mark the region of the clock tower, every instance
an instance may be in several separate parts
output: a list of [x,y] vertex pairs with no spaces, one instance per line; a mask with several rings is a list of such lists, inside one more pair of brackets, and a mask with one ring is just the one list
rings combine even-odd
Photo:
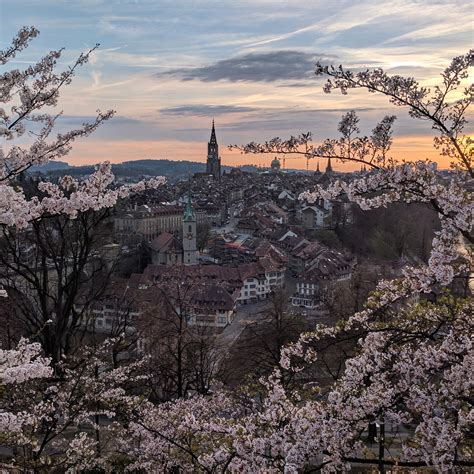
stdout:
[[183,263],[186,265],[196,265],[197,263],[196,227],[196,216],[191,201],[191,192],[188,193],[188,198],[183,217]]

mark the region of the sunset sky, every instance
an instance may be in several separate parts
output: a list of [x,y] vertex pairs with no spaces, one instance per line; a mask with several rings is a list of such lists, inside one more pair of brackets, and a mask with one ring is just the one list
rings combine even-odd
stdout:
[[[322,79],[313,77],[315,60],[352,67],[383,67],[390,73],[414,76],[426,85],[436,84],[441,70],[448,65],[451,58],[464,53],[474,44],[472,1],[380,1],[222,0],[218,1],[84,0],[67,1],[49,0],[0,0],[0,48],[6,45],[22,25],[35,25],[42,33],[11,65],[20,69],[51,49],[65,47],[62,65],[70,64],[79,53],[100,42],[100,49],[80,71],[72,85],[64,90],[60,104],[63,111],[62,130],[75,126],[92,117],[96,109],[115,109],[118,115],[99,131],[76,146],[67,160],[72,164],[95,163],[106,160],[114,162],[151,158],[186,159],[205,162],[211,122],[214,117],[223,164],[233,165],[245,163],[268,165],[272,156],[242,156],[228,151],[225,145],[312,131],[317,140],[337,136],[337,123],[344,112],[353,109],[360,115],[363,132],[368,133],[386,113],[395,114],[399,117],[395,127],[395,155],[409,159],[438,158],[431,145],[430,126],[410,119],[402,109],[395,108],[383,97],[358,91],[345,96],[335,93],[327,95],[321,91]],[[305,168],[304,160],[287,160],[286,167]],[[337,163],[335,169],[349,169]]]

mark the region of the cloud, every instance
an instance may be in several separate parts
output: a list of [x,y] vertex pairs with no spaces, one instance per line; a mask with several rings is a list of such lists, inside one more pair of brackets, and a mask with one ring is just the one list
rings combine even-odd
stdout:
[[[96,117],[95,115],[67,115],[65,114],[60,116],[57,123],[59,124],[62,123],[70,125],[81,125],[84,123],[89,123],[95,121]],[[117,124],[119,123],[124,124],[140,123],[140,120],[131,117],[116,115],[110,120]]]
[[303,82],[305,81],[295,82],[285,83],[277,85],[277,87],[282,87],[295,88],[314,87],[315,87],[315,83],[314,80],[311,82]]
[[181,68],[168,71],[163,74],[178,77],[183,81],[196,80],[207,82],[222,81],[239,82],[271,82],[283,80],[301,80],[310,78],[313,74],[315,62],[322,59],[327,55],[319,55],[293,50],[280,50],[267,52],[255,52],[232,58],[218,61],[210,65],[187,69]]
[[184,105],[173,107],[160,109],[159,111],[163,114],[168,115],[185,115],[208,116],[214,116],[235,113],[251,112],[256,110],[255,108],[242,106],[223,105],[190,104],[191,105]]
[[[219,142],[223,145],[230,143],[245,143],[253,140],[262,141],[270,139],[275,136],[286,137],[296,133],[312,131],[316,140],[337,136],[337,127],[342,115],[346,113],[348,109],[338,108],[298,109],[284,108],[275,108],[273,109],[263,109],[243,117],[232,116],[232,120],[218,120],[216,127]],[[175,128],[173,133],[167,137],[176,139],[199,141],[203,137],[207,138],[210,122],[182,117],[179,130]],[[382,117],[386,111],[377,108],[363,107],[355,109],[361,120],[361,128],[364,134],[369,134],[371,130]]]
[[[445,41],[445,37],[451,36],[455,34],[466,33],[472,33],[472,21],[467,21],[462,23],[456,20],[458,19],[459,12],[454,13],[444,11],[440,17],[446,22],[443,24],[439,22],[427,26],[416,28],[409,32],[402,34],[396,36],[383,42],[384,45],[399,42],[397,43],[406,44],[414,41],[418,41],[430,39]],[[466,10],[465,14],[472,17],[472,13]]]

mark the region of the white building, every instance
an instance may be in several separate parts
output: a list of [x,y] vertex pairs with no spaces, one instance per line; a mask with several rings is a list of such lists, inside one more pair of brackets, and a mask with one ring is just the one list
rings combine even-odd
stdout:
[[311,263],[307,270],[300,274],[296,283],[296,291],[291,298],[292,305],[309,309],[314,309],[321,305],[327,298],[335,295],[342,285],[346,285],[352,279],[353,262],[345,258],[341,253],[327,249],[320,253]]
[[271,260],[263,258],[258,262],[240,266],[243,275],[247,275],[242,280],[242,285],[239,296],[237,300],[239,304],[249,304],[266,299],[274,290],[284,287],[285,268],[274,264]]

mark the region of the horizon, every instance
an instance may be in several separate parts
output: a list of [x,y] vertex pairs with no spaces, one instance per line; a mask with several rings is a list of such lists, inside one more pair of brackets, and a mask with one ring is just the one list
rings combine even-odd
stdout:
[[[40,35],[12,63],[18,68],[37,60],[49,50],[66,47],[58,68],[66,67],[83,51],[100,41],[101,45],[63,93],[58,106],[65,111],[57,130],[61,132],[92,118],[95,110],[116,109],[118,114],[86,140],[77,141],[66,161],[73,165],[94,164],[105,160],[115,163],[145,159],[166,159],[205,162],[211,122],[214,117],[223,165],[238,166],[250,161],[264,167],[274,156],[245,155],[226,149],[229,144],[242,144],[311,131],[316,141],[337,137],[337,124],[343,114],[353,109],[359,114],[362,134],[367,134],[387,114],[397,114],[392,152],[396,158],[409,160],[429,158],[445,169],[450,164],[433,149],[431,128],[409,118],[403,109],[394,107],[382,96],[352,90],[347,96],[335,93],[328,95],[322,92],[323,79],[314,77],[314,63],[318,60],[352,68],[381,67],[390,73],[412,76],[428,87],[439,83],[439,74],[455,56],[465,53],[472,43],[471,9],[460,0],[442,4],[425,1],[396,1],[380,10],[378,2],[365,0],[355,4],[343,0],[334,4],[294,2],[290,11],[285,1],[201,2],[169,2],[84,0],[76,3],[30,0],[19,3],[7,0],[1,6],[2,25],[1,46],[6,45],[22,25],[31,24],[40,29]],[[287,158],[286,168],[306,169],[306,158]],[[337,171],[351,171],[357,167],[334,162]],[[316,169],[316,160],[311,160],[309,169]],[[422,6],[425,16],[415,15]]]
[[[206,163],[205,161],[197,161],[182,159],[152,158],[143,158],[139,159],[111,163],[112,166],[119,165],[129,165],[135,163],[147,161],[181,163],[191,163],[205,167]],[[262,164],[258,164],[246,163],[234,165],[230,165],[223,163],[222,167],[229,169],[252,168],[252,167],[258,170],[271,170],[270,161],[268,165]],[[53,163],[57,163],[62,165],[66,165],[71,168],[92,167],[98,166],[100,162],[87,164],[69,163],[67,161],[59,160],[55,160],[49,162],[44,165],[36,165],[36,167],[48,166]],[[317,168],[317,159],[315,162],[315,169],[310,168],[297,168],[284,166],[281,159],[281,172],[287,171],[309,173],[314,173]],[[363,165],[359,164],[359,168],[338,170],[334,170],[335,173],[344,174],[356,173],[362,170]],[[324,174],[327,162],[327,159],[321,158],[319,162],[320,173]],[[443,170],[449,172],[450,168],[438,168],[438,171]],[[366,171],[372,170],[366,166]],[[69,168],[56,168],[66,170]],[[331,165],[334,169],[332,165],[334,161],[331,161]],[[35,169],[34,172],[39,171]]]

